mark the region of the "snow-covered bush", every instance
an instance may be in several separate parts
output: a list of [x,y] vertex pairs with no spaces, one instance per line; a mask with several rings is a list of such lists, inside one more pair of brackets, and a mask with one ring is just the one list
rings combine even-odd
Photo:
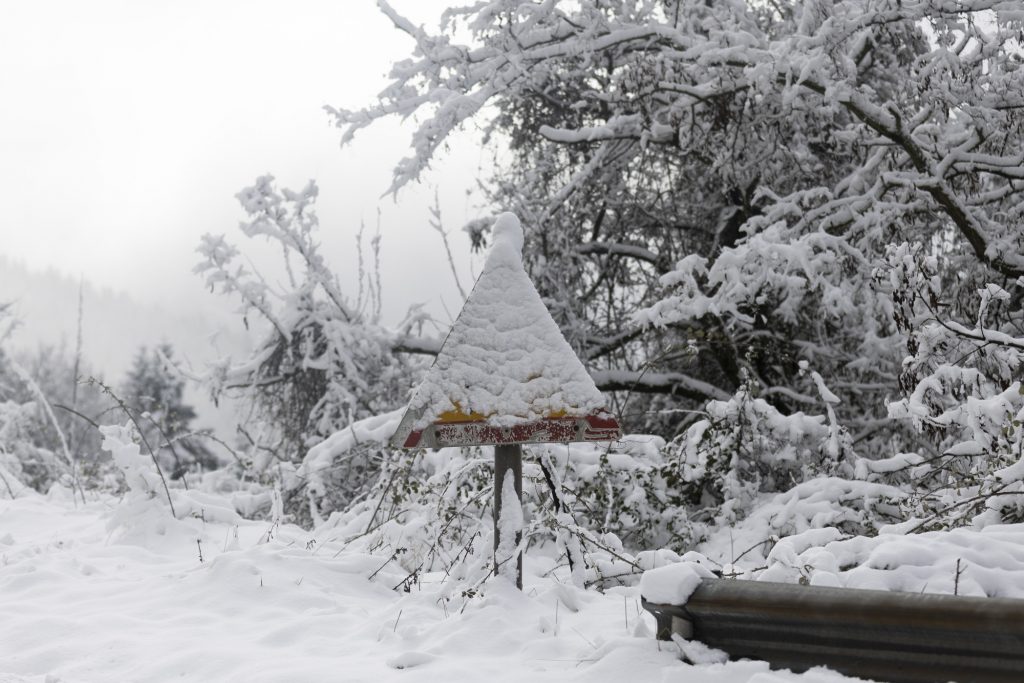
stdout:
[[[581,585],[603,585],[634,581],[642,571],[706,546],[707,558],[720,569],[739,553],[721,546],[721,537],[734,531],[767,553],[779,538],[828,525],[848,535],[873,534],[880,526],[900,521],[905,494],[891,485],[850,479],[857,462],[845,434],[834,429],[834,416],[783,415],[763,401],[741,391],[732,400],[710,404],[707,415],[673,443],[654,436],[631,435],[612,445],[588,443],[526,445],[524,475],[524,545],[551,547]],[[353,423],[311,450],[289,484],[309,502],[312,519],[327,518],[318,529],[359,549],[398,561],[408,573],[406,588],[426,572],[443,571],[464,589],[482,582],[490,568],[493,503],[493,461],[490,447],[395,451],[386,444],[401,418],[402,410]],[[332,493],[332,481],[351,466],[352,459],[377,458],[381,473],[363,498],[340,508]]]
[[[814,477],[851,474],[853,455],[848,435],[836,422],[831,403],[827,402],[829,416],[808,415],[800,411],[785,415],[765,400],[752,396],[750,387],[744,387],[728,401],[710,401],[706,407],[706,417],[692,426],[672,444],[670,449],[678,466],[677,475],[666,482],[668,490],[686,499],[696,518],[735,522],[744,518],[763,493],[781,492]],[[823,385],[824,399],[839,402]]]
[[32,402],[20,404],[10,400],[0,402],[0,495],[13,498],[26,486],[40,491],[44,490],[58,478],[62,469],[52,452],[33,444],[31,438],[31,427],[37,409]]
[[877,271],[892,291],[897,322],[907,334],[909,354],[904,361],[899,383],[904,397],[889,404],[890,416],[909,420],[925,439],[920,449],[877,462],[862,463],[862,475],[895,481],[915,493],[911,513],[920,520],[920,529],[976,524],[1024,521],[1024,372],[1024,276],[1000,285],[979,279],[980,274],[950,271],[942,262],[959,259],[943,247],[928,249],[903,243],[889,248],[887,263]]
[[191,423],[197,416],[195,409],[184,400],[185,379],[174,371],[174,354],[171,345],[164,343],[150,350],[143,347],[138,350],[120,390],[124,403],[139,425],[146,430],[147,439],[157,451],[157,457],[170,479],[179,479],[191,470],[209,470],[217,467],[217,460],[203,439],[204,435],[195,433]]
[[43,346],[33,354],[21,354],[17,359],[4,348],[4,342],[14,327],[4,307],[0,305],[0,467],[6,470],[6,476],[43,493],[56,483],[73,488],[81,496],[84,485],[98,483],[109,463],[98,452],[98,440],[70,411],[60,408],[66,404],[73,404],[85,411],[98,411],[98,394],[84,389],[79,393],[72,364],[59,349]]
[[[253,418],[244,430],[249,440],[249,468],[254,476],[286,481],[309,448],[356,420],[390,410],[404,403],[419,364],[407,356],[393,353],[401,335],[380,325],[380,281],[364,272],[361,290],[353,300],[345,295],[320,252],[316,236],[319,221],[313,207],[319,190],[312,182],[299,192],[276,188],[271,177],[265,175],[236,195],[249,218],[240,226],[247,237],[265,239],[283,251],[288,279],[284,287],[272,287],[260,274],[239,263],[241,252],[222,236],[205,235],[198,249],[203,261],[194,269],[203,276],[211,289],[240,298],[243,322],[263,335],[250,357],[239,362],[228,359],[206,378],[215,397],[225,393],[242,396],[254,409]],[[373,458],[359,460],[332,491],[341,505],[355,499],[376,476],[379,467]],[[288,509],[306,521],[304,496]],[[373,258],[378,258],[376,238],[373,242]]]
[[101,426],[99,430],[104,438],[102,447],[109,452],[116,466],[122,474],[129,492],[151,499],[164,492],[170,500],[166,482],[152,455],[143,455],[138,442],[137,432],[131,422],[126,425]]
[[121,540],[146,539],[151,533],[164,534],[173,526],[187,534],[193,533],[188,525],[178,522],[187,518],[197,518],[205,521],[238,524],[241,520],[235,505],[224,496],[201,490],[172,487],[160,466],[158,459],[133,419],[124,424],[100,426],[99,431],[103,437],[102,448],[108,452],[125,485],[124,496],[108,522],[112,531],[119,531]]

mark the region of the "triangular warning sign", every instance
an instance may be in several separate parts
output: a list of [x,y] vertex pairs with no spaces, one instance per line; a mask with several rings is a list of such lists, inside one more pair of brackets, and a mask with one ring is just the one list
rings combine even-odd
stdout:
[[617,422],[604,408],[604,398],[558,328],[525,271],[522,262],[523,233],[518,218],[509,212],[499,215],[492,229],[492,245],[483,269],[430,370],[416,392],[391,442],[395,447],[430,447],[541,442],[610,441],[622,436]]

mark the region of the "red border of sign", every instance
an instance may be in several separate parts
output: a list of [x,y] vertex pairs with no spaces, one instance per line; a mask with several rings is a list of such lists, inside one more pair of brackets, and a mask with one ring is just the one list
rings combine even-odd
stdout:
[[421,430],[411,431],[403,444],[404,448],[426,447],[437,448],[452,446],[495,445],[504,445],[528,443],[563,443],[588,441],[607,442],[621,438],[621,429],[614,416],[605,413],[578,417],[547,418],[504,427],[491,425],[481,420],[470,420],[455,422],[436,422]]

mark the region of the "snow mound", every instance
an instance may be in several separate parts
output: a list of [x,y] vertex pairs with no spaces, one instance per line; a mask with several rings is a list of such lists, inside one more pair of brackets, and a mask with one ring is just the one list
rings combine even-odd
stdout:
[[841,538],[835,529],[833,538],[825,535],[828,529],[820,529],[818,538],[809,538],[809,532],[780,540],[768,556],[768,568],[756,577],[763,581],[793,582],[802,580],[814,585],[862,589],[951,594],[982,597],[1024,598],[1024,524],[992,525],[981,530],[966,528],[906,535],[897,527],[884,527],[878,536]]
[[714,578],[714,574],[700,564],[693,562],[680,562],[646,571],[641,578],[640,589],[641,595],[649,602],[659,604],[671,604],[680,605],[685,603],[704,578]]
[[404,410],[399,409],[394,411],[360,420],[333,434],[309,450],[296,474],[299,479],[306,481],[310,491],[318,495],[324,495],[328,487],[323,478],[324,473],[334,467],[336,459],[361,444],[384,444],[395,431]]
[[492,230],[493,242],[481,274],[436,359],[413,398],[396,436],[405,436],[411,429],[421,429],[438,420],[483,420],[494,426],[508,426],[550,417],[584,416],[604,408],[604,399],[551,316],[524,269],[522,261],[523,232],[517,216],[505,212],[496,219]]

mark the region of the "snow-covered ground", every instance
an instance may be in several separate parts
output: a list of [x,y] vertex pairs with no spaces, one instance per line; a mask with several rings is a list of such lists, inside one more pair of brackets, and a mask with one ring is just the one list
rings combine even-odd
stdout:
[[125,501],[96,496],[84,505],[61,495],[42,496],[24,490],[15,500],[0,499],[0,683],[67,683],[117,681],[548,681],[686,681],[690,683],[824,683],[853,680],[823,669],[801,674],[769,671],[766,663],[746,661],[694,666],[681,662],[677,645],[653,639],[653,618],[640,609],[638,588],[584,591],[568,585],[546,557],[527,556],[524,593],[497,579],[484,584],[481,596],[439,600],[438,583],[429,576],[411,593],[392,590],[405,576],[394,562],[382,568],[382,558],[354,552],[297,527],[247,521],[235,524],[191,518],[176,522],[158,505],[125,520]]

